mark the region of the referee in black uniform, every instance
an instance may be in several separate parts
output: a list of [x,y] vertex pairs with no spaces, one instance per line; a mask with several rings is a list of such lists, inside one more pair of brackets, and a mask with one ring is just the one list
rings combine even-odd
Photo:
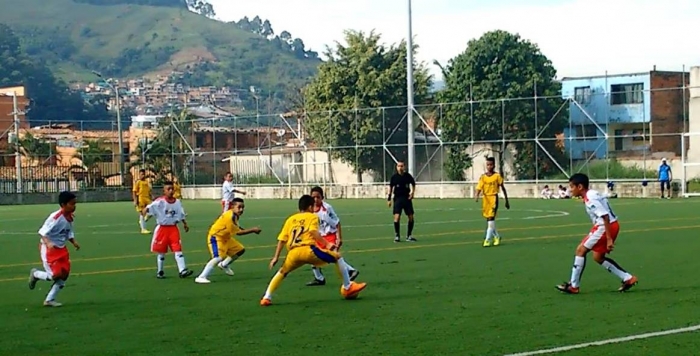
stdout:
[[405,213],[408,218],[408,228],[406,241],[411,242],[418,241],[412,235],[414,224],[414,210],[412,201],[415,191],[416,183],[412,175],[405,171],[405,165],[403,161],[398,161],[396,168],[397,172],[391,178],[388,191],[388,206],[392,207],[392,196],[393,198],[393,212],[395,236],[394,242],[401,242],[400,233],[400,224],[401,212]]

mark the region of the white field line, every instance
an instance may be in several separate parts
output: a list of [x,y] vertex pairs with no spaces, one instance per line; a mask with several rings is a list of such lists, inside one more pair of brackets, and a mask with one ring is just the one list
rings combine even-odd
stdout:
[[671,335],[691,332],[700,331],[700,324],[693,326],[662,331],[646,333],[617,338],[578,344],[546,349],[503,355],[506,356],[527,356],[547,354],[564,352],[596,346],[621,343],[651,338]]

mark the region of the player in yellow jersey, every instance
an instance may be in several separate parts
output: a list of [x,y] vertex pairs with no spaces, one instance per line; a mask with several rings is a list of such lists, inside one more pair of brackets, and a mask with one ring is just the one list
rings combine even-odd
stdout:
[[343,283],[340,290],[341,295],[346,299],[355,299],[366,286],[366,283],[359,283],[350,281],[347,266],[337,261],[342,257],[336,250],[337,246],[324,240],[319,233],[319,218],[314,212],[314,198],[309,195],[303,195],[298,202],[299,212],[289,217],[286,221],[278,237],[278,243],[274,255],[269,264],[270,270],[277,264],[282,249],[286,246],[288,252],[282,266],[272,279],[263,297],[260,302],[261,306],[268,306],[272,304],[272,295],[289,273],[307,264],[316,267],[320,267],[330,263],[335,265],[337,273],[342,277]]
[[503,178],[499,173],[495,172],[495,159],[489,156],[486,160],[486,166],[487,170],[479,179],[476,194],[476,200],[478,203],[480,195],[483,195],[482,204],[482,215],[487,221],[487,227],[485,239],[483,243],[484,248],[492,245],[491,239],[493,239],[493,246],[499,246],[501,238],[496,229],[495,221],[499,204],[499,200],[498,193],[501,188],[505,199],[505,205],[506,209],[510,209],[509,199],[505,188],[503,184],[504,182]]
[[245,207],[243,199],[239,198],[233,198],[231,209],[221,214],[211,226],[208,233],[207,242],[212,258],[206,265],[204,269],[201,273],[195,280],[196,283],[203,284],[208,284],[212,282],[207,278],[213,270],[217,266],[229,275],[233,277],[234,273],[228,266],[245,253],[245,247],[234,237],[253,233],[258,234],[262,231],[257,227],[249,229],[242,229],[239,225],[239,219],[242,215]]
[[146,173],[144,169],[140,169],[139,172],[139,179],[134,183],[132,193],[134,204],[139,215],[139,223],[142,235],[151,233],[146,228],[147,215],[143,211],[152,201],[151,186],[146,177]]
[[181,185],[178,178],[176,176],[172,175],[172,180],[174,193],[173,197],[176,199],[182,199],[181,189],[182,189]]

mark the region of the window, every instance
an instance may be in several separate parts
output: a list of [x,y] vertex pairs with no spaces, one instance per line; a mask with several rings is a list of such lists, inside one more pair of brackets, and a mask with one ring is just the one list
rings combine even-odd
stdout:
[[611,105],[635,104],[639,104],[643,103],[644,86],[643,83],[637,83],[633,84],[629,84],[611,85]]
[[599,131],[596,125],[581,125],[580,126],[576,126],[576,135],[577,139],[581,140],[588,139],[597,139],[598,133]]
[[578,103],[582,105],[585,105],[590,103],[591,97],[591,88],[588,86],[584,87],[576,87],[575,89],[574,96],[574,100]]

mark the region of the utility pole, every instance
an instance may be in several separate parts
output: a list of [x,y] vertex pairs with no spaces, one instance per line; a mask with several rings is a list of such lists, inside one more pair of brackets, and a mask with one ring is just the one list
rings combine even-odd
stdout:
[[119,164],[119,169],[120,177],[123,187],[127,184],[124,180],[124,166],[125,160],[124,160],[123,137],[122,124],[121,120],[121,116],[120,112],[121,104],[120,96],[118,91],[118,87],[116,87],[112,84],[108,82],[103,78],[102,74],[96,71],[92,71],[92,73],[102,80],[105,83],[114,91],[115,95],[116,111],[116,115],[118,135]]

